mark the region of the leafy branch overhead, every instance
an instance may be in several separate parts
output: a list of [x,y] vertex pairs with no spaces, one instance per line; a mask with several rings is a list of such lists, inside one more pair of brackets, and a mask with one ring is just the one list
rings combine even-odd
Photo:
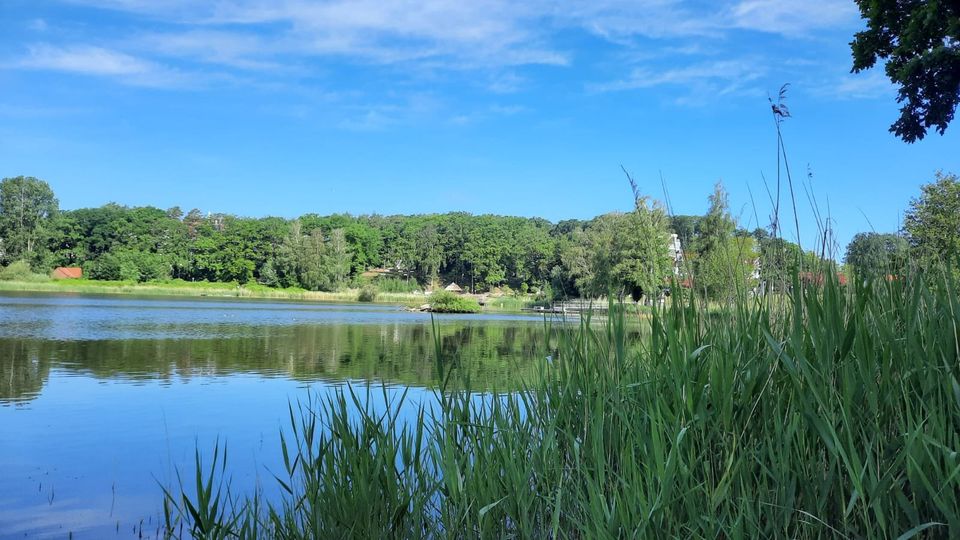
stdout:
[[853,72],[858,73],[874,67],[880,61],[886,61],[885,71],[890,80],[899,87],[897,101],[902,104],[899,117],[889,129],[906,142],[912,143],[924,138],[929,128],[933,128],[942,135],[954,117],[960,97],[960,2],[931,0],[856,0],[867,26],[866,30],[857,33],[851,43],[853,58]]

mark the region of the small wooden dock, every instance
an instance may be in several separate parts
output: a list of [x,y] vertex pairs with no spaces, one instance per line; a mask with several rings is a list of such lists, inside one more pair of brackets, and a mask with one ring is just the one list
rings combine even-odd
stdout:
[[580,314],[585,312],[596,313],[606,313],[609,309],[609,304],[605,301],[575,299],[554,303],[551,307],[538,306],[531,308],[526,308],[525,311],[529,311],[537,313],[576,314]]

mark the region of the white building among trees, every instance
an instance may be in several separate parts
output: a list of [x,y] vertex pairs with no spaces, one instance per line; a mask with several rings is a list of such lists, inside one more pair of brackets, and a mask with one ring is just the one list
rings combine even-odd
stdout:
[[673,272],[675,276],[681,276],[681,269],[683,261],[683,250],[678,234],[672,233],[669,238],[668,245],[669,256],[672,262]]

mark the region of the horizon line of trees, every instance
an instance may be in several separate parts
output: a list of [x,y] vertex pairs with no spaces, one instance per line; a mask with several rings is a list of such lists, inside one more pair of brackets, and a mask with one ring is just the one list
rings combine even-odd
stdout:
[[[274,217],[250,218],[178,208],[128,207],[112,203],[99,207],[63,211],[46,181],[24,176],[0,180],[0,266],[26,260],[35,271],[46,272],[58,266],[81,266],[89,279],[143,281],[175,279],[331,290],[358,285],[364,271],[381,267],[416,284],[453,281],[474,292],[505,286],[521,292],[535,292],[544,298],[616,296],[648,299],[661,293],[673,278],[714,298],[749,290],[783,287],[799,269],[836,264],[762,229],[744,230],[730,214],[726,190],[717,182],[704,215],[668,215],[662,204],[639,193],[634,182],[634,211],[606,213],[589,220],[565,220],[555,223],[543,219],[453,212],[443,214],[395,215],[306,214],[295,219]],[[935,225],[945,218],[918,210],[908,214],[903,235],[879,238],[861,234],[848,246],[846,262],[861,273],[907,263],[906,252],[924,252],[925,261],[954,249],[958,231],[944,233]],[[957,176],[938,174],[936,183],[925,187],[917,208],[944,207],[957,196]],[[670,234],[676,234],[684,248],[680,259],[670,252]],[[946,215],[956,216],[960,208],[946,209]]]

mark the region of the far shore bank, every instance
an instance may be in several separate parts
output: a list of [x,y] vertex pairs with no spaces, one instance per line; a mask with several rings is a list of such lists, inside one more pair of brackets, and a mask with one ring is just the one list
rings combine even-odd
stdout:
[[[104,281],[79,279],[74,280],[26,281],[0,281],[0,292],[22,292],[167,296],[295,300],[302,301],[336,303],[398,305],[414,308],[427,303],[429,296],[422,293],[390,292],[378,292],[373,302],[359,302],[360,289],[347,289],[340,291],[311,291],[295,288],[284,289],[267,287],[259,284],[243,285],[231,283],[192,282],[182,281],[160,282],[146,282]],[[491,298],[482,311],[503,312],[520,312],[536,303],[531,300],[513,297]]]

